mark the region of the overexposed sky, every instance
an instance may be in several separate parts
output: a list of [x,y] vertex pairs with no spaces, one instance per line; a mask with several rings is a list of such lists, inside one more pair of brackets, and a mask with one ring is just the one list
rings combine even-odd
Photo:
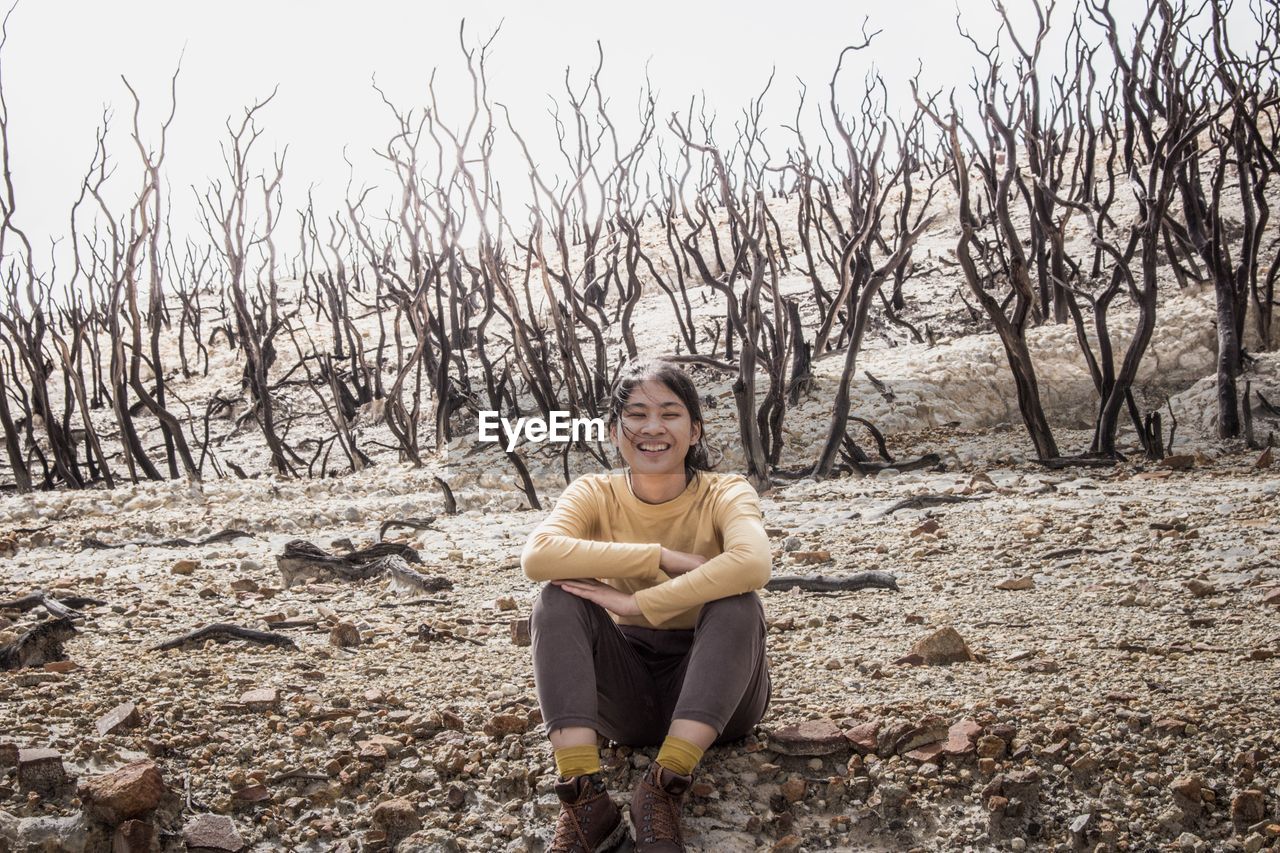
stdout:
[[[195,2],[188,0],[20,0],[8,23],[8,41],[0,58],[10,121],[11,160],[18,201],[16,220],[46,257],[50,238],[68,233],[68,216],[93,150],[104,107],[112,111],[107,150],[119,168],[112,181],[121,209],[136,190],[138,154],[131,139],[132,101],[120,76],[125,76],[141,96],[143,137],[153,144],[169,107],[169,79],[181,56],[176,115],[170,133],[165,175],[173,202],[173,225],[178,234],[195,228],[193,184],[202,192],[223,169],[219,147],[229,116],[238,124],[245,106],[279,88],[279,93],[262,114],[257,165],[268,168],[271,154],[288,146],[284,177],[286,243],[297,234],[296,210],[312,184],[319,215],[340,210],[349,176],[343,150],[356,166],[355,186],[390,186],[389,175],[370,149],[384,146],[395,125],[371,84],[372,77],[402,108],[425,106],[427,81],[433,69],[447,121],[462,122],[471,87],[457,41],[459,24],[465,15],[469,44],[486,37],[502,22],[488,64],[492,98],[510,107],[514,121],[539,158],[557,157],[547,95],[563,100],[565,67],[579,86],[596,62],[596,40],[605,48],[603,84],[619,123],[630,126],[646,68],[659,96],[660,133],[670,112],[685,110],[691,96],[703,93],[718,116],[719,135],[727,146],[734,121],[776,68],[775,82],[766,103],[770,148],[780,156],[792,138],[777,125],[793,121],[798,77],[808,83],[810,109],[825,101],[827,84],[842,46],[858,39],[864,15],[880,33],[871,48],[849,59],[841,78],[851,96],[873,61],[883,71],[900,114],[910,108],[905,82],[922,60],[926,88],[966,85],[974,53],[955,31],[956,0],[899,0],[895,2],[808,2],[804,0],[618,3],[556,2],[345,2],[286,0]],[[509,199],[523,197],[525,168],[513,139],[501,137],[495,163]],[[996,18],[989,1],[959,0],[967,27],[984,43],[995,34]],[[1118,18],[1131,19],[1141,2],[1114,0]],[[1055,17],[1059,34],[1065,35],[1073,4],[1062,4]],[[1030,3],[1009,2],[1020,21],[1030,22]]]

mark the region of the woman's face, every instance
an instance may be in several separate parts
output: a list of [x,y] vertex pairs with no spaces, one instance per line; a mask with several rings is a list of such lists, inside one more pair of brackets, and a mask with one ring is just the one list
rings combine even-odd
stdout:
[[611,439],[634,474],[655,475],[682,473],[688,448],[701,438],[701,426],[692,422],[689,411],[677,395],[662,382],[655,380],[646,380],[633,390],[610,432]]

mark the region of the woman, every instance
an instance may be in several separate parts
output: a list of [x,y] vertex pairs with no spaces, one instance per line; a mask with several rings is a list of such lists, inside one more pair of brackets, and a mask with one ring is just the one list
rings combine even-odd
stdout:
[[617,850],[628,840],[620,809],[605,790],[600,771],[597,736],[636,746],[662,744],[658,755],[633,792],[629,811],[638,852],[683,851],[680,812],[694,769],[707,747],[748,735],[767,709],[771,685],[764,652],[765,614],[756,593],[770,579],[771,555],[756,492],[743,477],[712,472],[705,445],[699,398],[690,378],[671,363],[652,361],[633,366],[616,384],[607,418],[610,438],[627,465],[623,471],[581,476],[565,489],[548,518],[533,531],[522,553],[522,566],[529,579],[548,581],[534,607],[531,628],[536,687],[560,778],[555,788],[562,806],[551,851],[582,853]]

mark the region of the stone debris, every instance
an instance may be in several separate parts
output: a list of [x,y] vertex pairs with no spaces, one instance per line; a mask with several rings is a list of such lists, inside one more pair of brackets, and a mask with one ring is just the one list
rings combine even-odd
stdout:
[[829,719],[820,719],[786,726],[773,730],[769,735],[770,747],[779,753],[792,756],[823,756],[849,749],[850,741],[835,723]]
[[125,702],[116,706],[96,720],[95,727],[100,736],[119,733],[138,727],[142,722],[136,706],[133,702]]
[[182,832],[189,853],[237,853],[246,846],[232,819],[228,816],[204,813],[196,816],[184,825]]
[[124,821],[143,817],[158,807],[168,790],[159,770],[152,760],[141,760],[127,765],[109,773],[87,778],[80,783],[80,792],[88,808],[100,819],[112,826]]
[[959,633],[952,626],[946,626],[917,641],[911,648],[909,656],[916,657],[925,665],[944,665],[977,660],[975,656]]
[[33,791],[49,795],[54,794],[67,780],[62,761],[61,753],[57,750],[45,748],[18,749],[17,762],[17,782],[19,791]]

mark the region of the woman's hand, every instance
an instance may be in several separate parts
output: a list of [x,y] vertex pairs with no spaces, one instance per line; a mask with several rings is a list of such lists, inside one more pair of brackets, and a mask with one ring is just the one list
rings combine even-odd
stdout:
[[665,573],[673,577],[694,570],[709,559],[700,555],[668,549],[664,545],[661,549],[660,567]]
[[572,580],[555,580],[551,583],[577,596],[593,602],[619,616],[634,617],[643,615],[632,594],[625,593],[599,581],[587,579],[574,579]]

